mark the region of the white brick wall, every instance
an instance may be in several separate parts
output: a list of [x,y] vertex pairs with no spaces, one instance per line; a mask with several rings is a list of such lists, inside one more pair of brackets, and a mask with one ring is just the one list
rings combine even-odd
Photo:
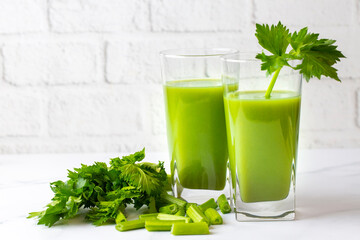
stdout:
[[301,121],[302,129],[310,131],[342,131],[351,129],[356,130],[354,126],[355,112],[356,109],[354,104],[354,100],[356,97],[353,89],[355,82],[351,80],[344,80],[342,84],[331,79],[323,79],[320,81],[314,79],[308,83],[304,82],[303,87]]
[[344,26],[348,26],[352,24],[357,13],[355,4],[356,0],[286,0],[288,1],[280,0],[273,0],[269,1],[263,0],[254,0],[254,13],[257,22],[264,23],[276,23],[280,20],[284,23],[286,22],[288,26],[295,26],[299,27],[310,26],[335,27]]
[[43,102],[40,94],[35,91],[30,91],[23,89],[6,88],[2,88],[0,92],[0,108],[2,113],[0,115],[0,137],[11,137],[34,136],[40,136],[42,129],[43,107]]
[[326,79],[319,81],[315,79],[303,85],[300,145],[305,148],[360,147],[360,47],[360,0],[291,0],[287,1],[277,0],[186,0],[180,1],[160,0],[1,0],[0,8],[0,153],[81,152],[100,152],[135,151],[144,146],[151,151],[167,151],[165,120],[158,51],[169,48],[212,47],[228,47],[237,48],[241,51],[258,51],[259,47],[254,36],[255,23],[276,23],[279,19],[293,30],[306,26],[313,32],[320,32],[322,37],[337,39],[339,47],[347,57],[338,66],[342,84]]
[[131,86],[123,87],[122,86],[94,87],[89,88],[82,86],[77,87],[60,89],[52,94],[48,108],[49,124],[49,135],[55,137],[59,136],[63,137],[84,136],[105,136],[130,135],[140,133],[143,129],[143,118],[141,117],[143,106],[143,97],[139,96],[135,97],[136,92],[143,89]]
[[108,42],[106,50],[106,74],[107,80],[111,83],[141,84],[152,83],[156,83],[160,84],[162,82],[159,67],[160,62],[159,55],[159,51],[165,49],[197,47],[203,47],[203,41],[195,39],[189,40],[183,39],[180,41],[176,39],[170,40],[162,40],[160,37],[155,40],[136,39],[118,42]]
[[0,33],[3,34],[18,34],[28,32],[42,32],[48,30],[47,13],[47,8],[46,4],[47,0],[0,0]]
[[100,74],[100,52],[97,46],[85,42],[79,43],[69,43],[59,42],[55,43],[41,42],[35,43],[6,44],[3,48],[3,56],[6,60],[4,63],[5,72],[4,79],[8,83],[16,85],[33,85],[35,86],[43,84],[52,85],[77,84],[82,83],[91,83],[99,81]]
[[247,28],[251,20],[251,0],[229,0],[225,1],[221,0],[184,0],[180,1],[168,0],[153,0],[151,3],[151,10],[152,30],[157,31],[185,32],[226,31],[241,31]]
[[58,32],[117,32],[128,31],[149,30],[150,28],[148,2],[144,0],[61,0],[50,0],[49,3],[50,25],[53,31]]

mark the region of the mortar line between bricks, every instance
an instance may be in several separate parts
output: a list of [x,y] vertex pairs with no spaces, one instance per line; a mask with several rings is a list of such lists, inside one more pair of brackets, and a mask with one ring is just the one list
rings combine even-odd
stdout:
[[360,88],[359,88],[355,90],[355,117],[356,115],[355,120],[355,126],[358,128],[360,128],[360,109],[359,111],[360,107]]
[[357,26],[358,24],[357,18],[358,19],[357,15],[359,12],[359,0],[353,0],[353,4],[355,4],[355,5],[353,9],[354,9],[353,18],[353,22],[354,26]]
[[256,12],[255,14],[256,10],[256,5],[255,0],[251,0],[251,12],[252,10],[251,19],[251,23],[256,24]]
[[46,4],[47,6],[45,7],[47,7],[46,11],[46,15],[48,30],[50,33],[52,30],[52,28],[50,16],[50,0],[47,0]]
[[[124,32],[117,31],[112,32],[100,31],[85,31],[63,32],[50,31],[44,32],[35,31],[33,32],[11,33],[0,33],[0,37],[3,37],[2,41],[7,40],[8,37],[10,40],[14,40],[14,38],[24,39],[24,37],[31,38],[31,37],[43,39],[45,37],[49,38],[50,37],[54,37],[57,41],[59,36],[65,39],[69,37],[85,37],[84,41],[85,40],[89,40],[88,38],[89,36],[94,37],[98,37],[102,38],[107,37],[121,36],[130,37],[148,37],[152,35],[162,37],[167,36],[171,37],[179,35],[188,35],[194,37],[200,36],[206,34],[226,35],[237,34],[242,34],[247,32],[245,31],[239,31],[227,30],[225,31],[138,31],[128,32],[124,31]],[[68,40],[74,40],[73,38]]]
[[0,55],[2,61],[1,64],[2,71],[1,78],[1,83],[5,85],[6,84],[8,83],[5,80],[5,60],[3,50],[3,45],[1,46]]
[[54,94],[49,94],[49,91],[43,91],[46,92],[42,94],[42,99],[43,103],[42,110],[42,115],[43,115],[41,119],[41,138],[45,137],[49,137],[49,112],[51,97]]
[[106,84],[110,84],[110,83],[107,77],[107,57],[108,59],[107,55],[108,43],[106,40],[103,45],[103,55],[102,53],[103,57],[103,75],[104,83]]
[[3,51],[3,50],[2,48],[0,53],[3,61],[2,62],[2,75],[4,86],[6,85],[7,86],[13,87],[18,89],[23,86],[19,85],[18,85],[14,83],[7,80],[6,77],[6,70],[7,68],[5,66],[5,57]]
[[359,13],[360,15],[360,1],[358,0],[356,0],[355,5],[355,15],[354,13],[355,21],[354,19],[355,23],[355,26],[359,26],[360,20]]
[[61,89],[69,89],[69,88],[78,90],[79,89],[97,89],[102,86],[104,86],[106,90],[107,89],[111,89],[113,87],[139,87],[143,86],[152,87],[156,87],[161,86],[161,83],[152,82],[142,83],[125,83],[121,82],[117,83],[109,82],[103,82],[87,84],[84,83],[80,84],[68,83],[70,84],[56,84],[48,85],[50,84],[28,85],[20,85],[14,84],[4,81],[2,85],[2,86],[6,87],[10,89],[15,89],[27,91],[28,90],[45,90],[45,91]]
[[150,32],[153,32],[154,31],[152,18],[152,14],[151,1],[148,1],[148,8],[149,14],[148,18],[150,25]]

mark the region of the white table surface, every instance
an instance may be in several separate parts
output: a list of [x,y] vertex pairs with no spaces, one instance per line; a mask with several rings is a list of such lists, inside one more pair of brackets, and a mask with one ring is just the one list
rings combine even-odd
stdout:
[[[49,183],[56,180],[66,180],[67,170],[80,166],[80,163],[90,164],[95,161],[101,161],[108,162],[108,159],[123,154],[77,154],[35,155],[0,155],[0,240],[15,239],[49,239],[53,240],[60,239],[135,239],[213,239],[307,239],[360,239],[360,149],[328,149],[326,150],[299,150],[297,177],[296,202],[296,221],[256,222],[237,222],[233,213],[223,215],[224,225],[211,226],[211,235],[193,236],[173,236],[168,232],[148,232],[144,229],[127,232],[118,232],[113,225],[97,227],[83,221],[81,216],[67,223],[48,228],[42,225],[37,225],[35,219],[25,219],[29,212],[41,210],[52,198],[52,193],[49,187]],[[164,153],[147,153],[146,161],[166,160],[168,155]],[[168,161],[166,165],[168,170]]]

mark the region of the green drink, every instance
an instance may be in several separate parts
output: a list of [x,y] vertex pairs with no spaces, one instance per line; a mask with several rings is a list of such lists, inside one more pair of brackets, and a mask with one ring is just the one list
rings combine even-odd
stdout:
[[196,80],[169,81],[164,86],[165,103],[169,151],[171,156],[171,169],[173,175],[176,168],[177,179],[182,187],[190,189],[197,189],[220,190],[224,189],[226,178],[226,163],[228,158],[223,96],[223,88],[220,80],[208,79],[200,79]]
[[248,203],[266,201],[276,201],[284,199],[288,196],[291,182],[293,164],[297,155],[300,103],[301,99],[298,92],[284,91],[274,91],[269,99],[265,99],[265,91],[245,91],[243,92],[232,92],[227,94],[224,98],[227,126],[227,131],[229,142],[229,150],[231,169],[233,175],[237,172],[240,195],[243,202]]
[[266,75],[260,71],[261,67],[261,61],[255,59],[255,55],[250,53],[225,57],[223,59],[223,78],[224,98],[230,171],[230,199],[235,211],[237,221],[290,220],[295,219],[295,179],[297,155],[301,96],[301,75],[294,72],[292,68],[283,69],[282,75],[278,77],[277,83],[273,88],[269,97],[267,91],[270,81]]
[[257,53],[238,53],[222,57],[222,78],[224,90],[224,99],[229,150],[230,176],[230,199],[234,207],[236,219],[240,221],[289,220],[295,219],[295,186],[298,140],[302,77],[308,82],[312,78],[329,77],[337,81],[341,81],[333,65],[345,57],[334,44],[335,40],[323,38],[319,38],[319,34],[310,33],[306,26],[300,30],[292,32],[279,21],[277,25],[256,24],[255,36],[263,50]]
[[202,202],[207,200],[211,197],[217,197],[224,192],[226,183],[228,154],[223,96],[223,88],[221,78],[221,70],[220,57],[229,54],[235,54],[238,50],[228,49],[205,49],[181,49],[165,50],[160,53],[164,93],[167,128],[167,136],[171,171],[172,189],[174,196],[183,198],[190,202]]

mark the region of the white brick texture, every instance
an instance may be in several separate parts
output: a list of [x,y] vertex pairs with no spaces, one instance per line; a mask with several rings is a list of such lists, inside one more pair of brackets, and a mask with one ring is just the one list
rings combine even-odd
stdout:
[[91,31],[114,32],[128,31],[145,30],[149,30],[150,26],[149,19],[149,10],[147,1],[141,0],[85,0],[50,0],[50,21],[52,30],[58,32],[87,32]]
[[205,47],[210,48],[232,48],[237,49],[241,52],[261,52],[261,48],[257,42],[255,35],[253,31],[250,32],[233,34],[229,35],[227,34],[223,36],[216,33],[210,34],[209,35],[210,37],[204,39],[205,45]]
[[35,32],[39,32],[47,30],[48,26],[47,19],[47,15],[46,0],[0,0],[0,33],[12,33]]
[[106,73],[107,81],[111,83],[141,84],[146,83],[161,83],[160,58],[159,51],[166,49],[203,47],[203,41],[195,39],[188,39],[180,41],[178,40],[163,40],[159,39],[155,40],[146,40],[140,39],[138,40],[116,42],[108,42],[106,50]]
[[99,51],[99,47],[95,45],[87,43],[69,43],[59,42],[55,43],[41,42],[36,43],[28,43],[6,44],[3,49],[4,64],[5,80],[10,83],[16,85],[37,85],[41,84],[54,85],[89,83],[96,82],[99,78],[100,74]]
[[357,91],[357,102],[356,106],[357,120],[357,126],[360,127],[360,86]]
[[276,23],[280,20],[283,24],[288,25],[301,27],[312,26],[346,26],[352,23],[356,14],[355,2],[352,0],[346,0],[342,1],[338,0],[286,0],[288,1],[280,0],[254,0],[254,13],[256,22],[263,23]]
[[225,1],[221,0],[183,0],[179,1],[169,0],[151,0],[151,17],[154,31],[171,31],[176,32],[199,31],[241,31],[249,26],[248,25],[251,21],[251,0],[229,0]]
[[164,101],[163,88],[164,87],[154,87],[149,91],[148,95],[148,99],[146,107],[146,112],[151,124],[150,129],[151,127],[151,134],[156,135],[160,135],[164,136],[166,133],[165,111]]
[[301,127],[303,130],[316,131],[338,131],[354,129],[355,109],[354,103],[355,95],[355,91],[353,88],[355,84],[353,81],[346,80],[341,83],[331,79],[323,79],[319,80],[315,79],[311,79],[308,83],[304,80],[303,85],[302,104],[301,121]]
[[7,88],[2,88],[0,91],[0,107],[2,114],[0,114],[0,137],[7,137],[30,136],[39,136],[42,130],[43,106],[43,101],[40,95],[36,93],[32,93],[28,91],[19,89]]
[[[337,30],[333,29],[325,32],[323,29],[324,34],[324,38],[329,38],[336,39],[338,47],[342,50],[344,54],[347,58],[342,60],[337,66],[336,68],[339,69],[339,76],[343,78],[360,78],[360,69],[359,65],[360,61],[360,48],[355,47],[359,42],[359,29],[355,28],[345,28]],[[322,29],[317,30],[320,32]]]
[[141,96],[139,96],[137,88],[124,87],[87,88],[79,87],[75,89],[62,89],[53,94],[50,100],[49,109],[49,131],[51,136],[63,137],[72,136],[96,136],[127,135],[136,134],[142,131],[143,127],[141,116],[142,103]]
[[360,50],[358,46],[360,38],[360,0],[178,0],[0,0],[0,153],[87,152],[132,152],[146,147],[147,151],[167,151],[165,116],[159,52],[166,49],[183,48],[236,48],[243,52],[262,51],[255,37],[255,23],[276,23],[280,20],[293,31],[308,26],[310,32],[319,32],[321,38],[336,39],[339,49],[348,57],[336,65],[342,84],[329,79],[303,81],[300,146],[307,148],[360,147]]

